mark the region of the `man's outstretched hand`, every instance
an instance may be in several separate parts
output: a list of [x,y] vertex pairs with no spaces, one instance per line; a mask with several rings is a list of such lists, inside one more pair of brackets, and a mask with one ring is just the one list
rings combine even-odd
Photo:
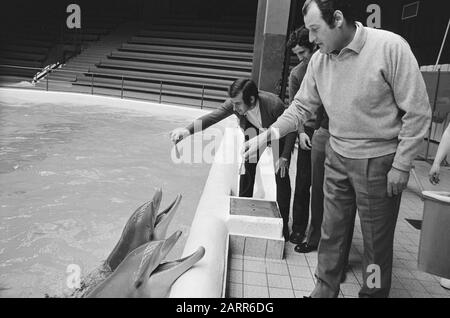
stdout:
[[257,158],[258,150],[259,150],[261,154],[265,149],[267,146],[268,133],[265,131],[259,135],[250,139],[244,143],[243,150],[243,157],[245,161],[252,162],[257,162]]
[[311,150],[312,147],[310,138],[309,137],[306,133],[301,133],[300,132],[299,139],[300,148],[304,150]]
[[173,143],[176,144],[186,137],[190,135],[190,132],[185,128],[177,128],[170,132],[170,138]]

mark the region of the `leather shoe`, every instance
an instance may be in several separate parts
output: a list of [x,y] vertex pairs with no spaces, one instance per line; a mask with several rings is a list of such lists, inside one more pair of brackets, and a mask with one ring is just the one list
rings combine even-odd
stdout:
[[296,246],[295,245],[294,251],[300,253],[308,253],[317,250],[317,246],[312,246],[305,242],[300,244]]
[[305,236],[298,232],[292,232],[289,239],[291,243],[297,244],[301,244]]

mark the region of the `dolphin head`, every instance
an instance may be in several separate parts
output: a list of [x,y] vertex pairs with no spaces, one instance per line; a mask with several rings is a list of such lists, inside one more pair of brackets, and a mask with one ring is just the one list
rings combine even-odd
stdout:
[[177,231],[167,239],[162,241],[152,241],[137,248],[129,254],[117,268],[116,271],[90,293],[87,297],[130,297],[137,298],[160,297],[166,297],[169,293],[172,285],[183,273],[189,269],[203,257],[204,251],[203,247],[188,257],[176,261],[161,263],[173,247],[181,235],[181,231]]
[[142,285],[143,279],[146,275],[158,266],[157,260],[159,257],[164,241],[152,241],[142,245],[129,253],[112,274],[99,284],[93,288],[92,287],[87,297],[92,298],[123,298],[136,297],[138,290]]
[[[178,195],[176,198],[168,207],[158,214],[162,196],[162,190],[158,188],[152,200],[143,204],[131,215],[126,224],[119,240],[115,247],[101,267],[95,270],[83,278],[82,284],[81,288],[76,290],[72,296],[77,297],[93,294],[91,292],[99,286],[114,273],[120,264],[129,256],[129,262],[133,262],[134,258],[143,258],[139,253],[152,254],[156,259],[160,259],[158,266],[173,246],[181,233],[171,237],[167,240],[165,245],[160,247],[162,251],[158,252],[159,248],[157,244],[149,244],[149,242],[164,241],[168,227],[180,203],[182,196]],[[159,253],[164,257],[158,258]]]
[[158,211],[160,205],[162,194],[162,190],[158,188],[152,200],[141,205],[131,216],[128,220],[125,226],[120,239],[106,260],[106,264],[113,272],[129,253],[141,245],[150,241],[155,227],[157,211]]

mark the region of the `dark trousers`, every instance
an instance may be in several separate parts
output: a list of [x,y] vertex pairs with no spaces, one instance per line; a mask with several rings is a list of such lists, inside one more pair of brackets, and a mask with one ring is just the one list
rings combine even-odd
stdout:
[[[388,297],[391,284],[393,253],[393,246],[394,232],[402,195],[387,197],[387,174],[391,168],[395,154],[365,159],[350,159],[337,154],[328,143],[326,151],[324,194],[324,212],[321,233],[321,238],[318,249],[318,263],[316,271],[317,283],[311,297],[337,297],[339,290],[341,277],[346,263],[347,252],[351,243],[349,232],[353,230],[353,224],[356,208],[360,219],[364,244],[363,263],[363,285],[359,293],[359,297]],[[378,272],[380,285],[373,285],[373,274]]]
[[[311,176],[311,150],[304,150],[298,147],[297,164],[297,169],[296,176],[294,197],[292,213],[293,220],[292,231],[303,235],[305,234],[309,219]],[[305,127],[305,133],[312,139],[314,129],[309,127]]]
[[314,132],[312,139],[311,162],[311,218],[306,241],[310,246],[318,246],[321,235],[321,228],[323,217],[323,207],[324,195],[323,191],[325,163],[325,153],[326,145],[329,141],[330,135],[328,129],[320,128]]
[[[288,226],[289,216],[289,207],[291,195],[291,188],[289,175],[290,174],[286,173],[284,178],[281,178],[279,171],[275,176],[276,181],[277,195],[277,201],[279,208],[283,221],[283,236],[288,239],[289,235],[289,230]],[[245,174],[240,176],[239,197],[252,197],[253,193],[257,163],[251,163],[245,162]]]

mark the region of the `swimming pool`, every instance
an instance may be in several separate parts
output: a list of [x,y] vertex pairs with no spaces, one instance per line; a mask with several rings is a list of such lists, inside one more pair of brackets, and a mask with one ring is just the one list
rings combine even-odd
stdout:
[[167,234],[179,229],[183,231],[183,235],[168,258],[172,259],[180,256],[209,170],[208,163],[174,164],[170,156],[171,146],[167,133],[172,129],[186,124],[204,112],[197,110],[124,100],[63,93],[35,92],[24,90],[1,90],[0,95],[0,284],[8,288],[0,296],[27,297],[42,297],[46,294],[51,296],[70,292],[66,284],[67,276],[66,269],[69,264],[77,264],[85,275],[104,260],[117,241],[128,217],[141,204],[151,199],[156,187],[163,187],[162,208],[172,201],[179,192],[184,196]]

